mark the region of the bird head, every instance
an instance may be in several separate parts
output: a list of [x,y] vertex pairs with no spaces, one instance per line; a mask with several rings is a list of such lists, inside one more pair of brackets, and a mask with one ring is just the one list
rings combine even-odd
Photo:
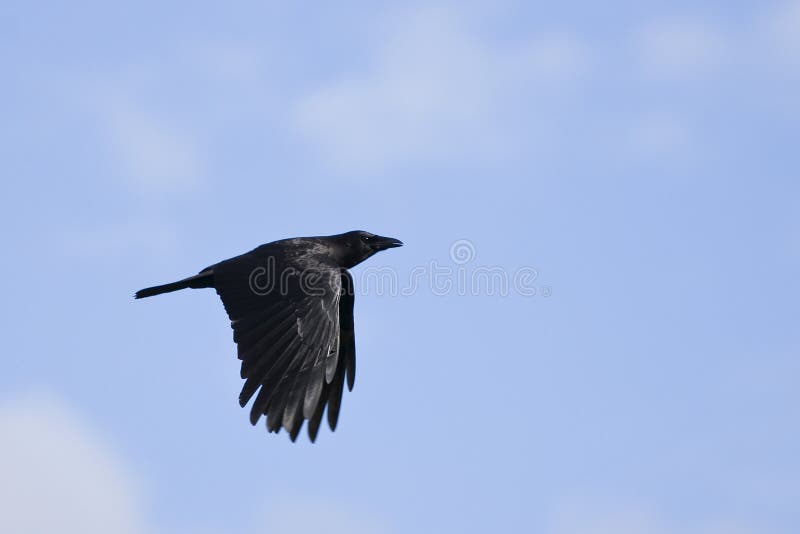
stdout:
[[333,251],[339,264],[344,268],[350,268],[364,261],[379,251],[402,246],[404,244],[398,239],[380,236],[364,231],[353,231],[331,237],[335,245]]

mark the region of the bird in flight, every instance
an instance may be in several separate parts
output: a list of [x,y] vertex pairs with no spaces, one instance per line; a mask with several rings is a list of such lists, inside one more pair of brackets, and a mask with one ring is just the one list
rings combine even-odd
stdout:
[[171,283],[139,290],[134,297],[138,299],[187,288],[214,288],[221,299],[230,319],[241,367],[241,377],[246,380],[238,400],[243,408],[255,394],[249,419],[254,426],[264,414],[268,431],[278,433],[282,426],[294,442],[303,424],[308,419],[308,435],[314,443],[326,405],[328,425],[334,431],[337,423],[345,378],[350,391],[353,387],[355,375],[354,300],[353,280],[348,270],[382,250],[402,246],[402,241],[362,231],[352,231],[338,235],[284,239],[259,246],[251,251],[205,268],[196,275]]

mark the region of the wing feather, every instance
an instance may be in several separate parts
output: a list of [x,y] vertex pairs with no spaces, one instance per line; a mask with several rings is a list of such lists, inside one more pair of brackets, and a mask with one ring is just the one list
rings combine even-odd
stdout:
[[297,276],[282,281],[280,289],[265,294],[253,290],[250,285],[251,274],[264,266],[269,250],[257,249],[252,252],[214,266],[216,288],[230,318],[241,366],[241,377],[245,379],[239,400],[243,407],[254,398],[249,415],[253,425],[264,415],[268,431],[277,432],[284,428],[294,442],[306,419],[311,442],[315,441],[326,406],[330,428],[336,429],[345,377],[351,390],[355,368],[355,347],[353,331],[353,305],[352,278],[345,270],[320,264],[318,278],[311,292],[302,286]]
[[355,379],[356,363],[356,354],[354,324],[354,288],[352,278],[348,272],[343,270],[342,295],[340,302],[340,343],[339,348],[342,361],[346,371],[348,390],[352,391]]

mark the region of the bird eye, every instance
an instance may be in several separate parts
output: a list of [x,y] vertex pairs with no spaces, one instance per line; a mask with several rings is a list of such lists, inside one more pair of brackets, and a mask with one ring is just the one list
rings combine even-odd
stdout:
[[362,241],[366,243],[372,240],[372,236],[362,235],[361,238]]

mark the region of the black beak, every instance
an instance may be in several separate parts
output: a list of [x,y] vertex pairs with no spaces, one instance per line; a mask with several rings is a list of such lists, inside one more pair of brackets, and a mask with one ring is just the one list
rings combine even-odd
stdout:
[[375,236],[370,242],[371,248],[376,251],[380,251],[392,248],[403,246],[403,242],[398,239],[380,236]]

